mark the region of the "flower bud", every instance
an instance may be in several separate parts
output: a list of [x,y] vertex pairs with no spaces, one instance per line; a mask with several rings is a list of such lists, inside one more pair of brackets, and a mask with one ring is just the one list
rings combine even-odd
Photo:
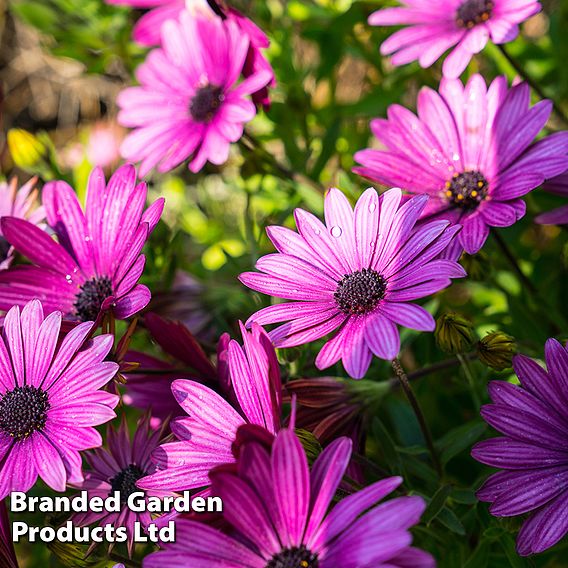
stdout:
[[322,451],[322,446],[313,433],[301,428],[295,429],[295,433],[300,441],[305,451],[309,464],[312,465],[315,461]]
[[22,129],[9,129],[7,136],[7,140],[10,154],[16,166],[24,170],[33,170],[42,160],[47,151],[46,146],[33,134]]
[[436,341],[441,350],[447,353],[457,354],[466,352],[474,342],[475,338],[472,324],[464,317],[454,312],[448,312],[443,314],[437,319],[435,333]]
[[478,358],[485,365],[497,371],[501,371],[512,367],[512,358],[516,350],[516,346],[514,338],[502,332],[498,331],[489,333],[478,342],[477,349]]

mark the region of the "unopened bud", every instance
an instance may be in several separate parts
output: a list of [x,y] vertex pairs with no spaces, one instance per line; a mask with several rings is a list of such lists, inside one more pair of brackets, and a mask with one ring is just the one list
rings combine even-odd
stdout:
[[435,333],[436,341],[441,350],[447,353],[458,354],[468,351],[475,339],[472,323],[461,315],[454,312],[448,312],[443,314],[437,319]]
[[498,331],[489,333],[478,342],[477,351],[478,357],[481,362],[491,368],[497,371],[501,371],[505,369],[511,368],[513,356],[516,350],[516,344],[514,338],[502,332]]

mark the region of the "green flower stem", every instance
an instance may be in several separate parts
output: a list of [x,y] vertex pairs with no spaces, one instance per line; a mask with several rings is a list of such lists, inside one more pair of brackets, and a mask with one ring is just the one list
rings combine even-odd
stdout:
[[[436,372],[460,366],[461,362],[458,358],[452,358],[432,364],[432,365],[422,368],[407,374],[408,378],[410,381],[427,376]],[[476,353],[469,353],[462,356],[466,361],[471,361],[477,359]],[[391,378],[389,382],[393,388],[399,387],[401,382],[396,378]]]
[[411,405],[420,427],[430,453],[431,459],[435,469],[439,477],[443,478],[443,471],[439,456],[434,444],[432,436],[421,409],[418,401],[413,391],[408,378],[398,358],[395,358],[392,362],[393,369],[408,400]]
[[560,119],[566,124],[568,124],[568,116],[556,101],[554,101],[551,97],[547,96],[539,85],[526,71],[523,67],[508,51],[504,44],[499,44],[497,47],[509,63],[515,70],[537,94],[542,99],[546,99],[551,100],[555,112]]
[[469,362],[465,356],[461,354],[457,354],[457,357],[460,363],[470,387],[471,392],[474,405],[477,411],[481,406],[479,395],[477,391],[475,380],[469,364]]

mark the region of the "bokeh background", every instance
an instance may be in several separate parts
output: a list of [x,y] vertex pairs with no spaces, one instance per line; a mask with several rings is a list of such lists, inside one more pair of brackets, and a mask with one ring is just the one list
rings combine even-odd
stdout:
[[[183,165],[168,174],[147,176],[153,197],[166,196],[165,214],[147,247],[147,266],[143,279],[153,292],[152,310],[184,321],[211,353],[222,331],[237,335],[237,324],[270,300],[240,286],[236,275],[251,268],[259,256],[272,250],[263,228],[274,223],[293,227],[292,211],[299,206],[321,215],[325,187],[338,186],[355,200],[369,183],[351,173],[354,152],[373,144],[368,125],[370,118],[385,116],[388,105],[397,102],[413,109],[420,86],[437,87],[441,78],[440,63],[425,71],[414,64],[395,69],[377,48],[393,30],[372,28],[365,23],[370,12],[395,2],[338,0],[238,0],[231,3],[266,31],[272,42],[267,54],[278,77],[269,111],[260,113],[248,127],[265,151],[234,144],[229,162],[219,168],[209,165],[196,176]],[[148,52],[131,41],[132,26],[140,12],[94,0],[0,0],[0,159],[2,178],[17,175],[21,182],[37,174],[42,181],[65,178],[83,196],[90,168],[101,164],[109,174],[121,160],[117,150],[126,132],[116,123],[116,95],[134,81],[133,72]],[[494,519],[473,494],[489,471],[469,457],[472,444],[490,433],[478,414],[476,397],[485,402],[488,378],[516,379],[509,372],[497,373],[474,360],[466,367],[454,366],[415,380],[414,385],[447,469],[442,487],[428,464],[419,427],[405,399],[394,389],[387,390],[368,421],[367,456],[387,472],[404,475],[408,487],[431,501],[424,522],[415,531],[418,546],[432,551],[442,568],[568,567],[568,542],[534,559],[520,559],[514,551],[514,539],[521,520]],[[528,211],[522,222],[500,232],[537,288],[537,295],[530,294],[491,238],[480,255],[466,260],[472,277],[433,298],[427,306],[436,316],[453,309],[471,321],[479,338],[496,329],[515,337],[519,351],[541,359],[544,341],[553,335],[565,339],[568,334],[568,264],[567,231],[533,224],[535,214],[562,204],[562,200],[537,189],[527,197]],[[508,48],[547,93],[568,107],[568,0],[544,0],[544,11],[524,24],[521,35]],[[67,546],[22,545],[17,548],[22,567],[109,566],[115,564],[95,554],[83,561],[84,548]],[[404,331],[402,360],[411,373],[447,359],[436,345],[433,335]],[[313,361],[322,342],[298,349],[279,352],[286,378],[318,376]],[[514,80],[515,70],[491,44],[472,63],[465,75],[480,71],[488,81],[501,73]],[[375,359],[366,379],[370,381],[388,381],[392,373],[388,364]],[[142,329],[134,347],[167,359]],[[25,520],[39,525],[57,520],[35,516]],[[338,366],[325,374],[341,377],[345,372]],[[548,127],[552,130],[564,127],[553,117]],[[465,376],[469,372],[473,381],[474,397]],[[46,487],[36,486],[34,494],[46,494]],[[128,410],[133,425],[138,414]],[[371,480],[377,473],[366,470]]]

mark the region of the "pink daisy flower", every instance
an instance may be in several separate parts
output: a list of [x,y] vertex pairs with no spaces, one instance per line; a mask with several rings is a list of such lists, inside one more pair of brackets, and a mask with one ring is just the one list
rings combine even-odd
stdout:
[[[37,178],[32,178],[20,188],[17,187],[17,180],[14,176],[9,183],[5,182],[0,182],[0,219],[4,217],[16,217],[22,219],[26,219],[31,223],[38,225],[45,217],[45,212],[43,207],[35,207],[37,200],[37,192],[34,188]],[[0,225],[0,270],[4,270],[10,266],[14,257],[14,249],[5,238]]]
[[212,492],[222,498],[224,505],[223,515],[232,528],[222,531],[192,520],[180,519],[177,523],[178,537],[175,543],[164,545],[164,550],[148,555],[143,562],[143,568],[186,568],[336,568],[433,568],[436,562],[429,554],[412,546],[411,527],[418,523],[425,508],[425,501],[420,496],[404,496],[379,503],[402,483],[401,477],[386,478],[346,497],[337,503],[333,501],[351,458],[351,441],[344,437],[336,440],[323,451],[310,470],[305,452],[293,429],[281,429],[269,450],[254,440],[242,445],[237,468],[218,468],[212,472],[213,485]]
[[248,96],[267,85],[272,75],[265,69],[257,70],[237,85],[247,57],[250,41],[234,21],[217,18],[192,17],[188,12],[182,12],[178,22],[168,21],[162,27],[163,47],[152,51],[137,71],[137,78],[142,86],[125,89],[118,97],[119,112],[118,119],[121,124],[135,129],[124,141],[121,147],[122,155],[129,160],[141,161],[140,174],[144,175],[156,166],[159,172],[169,171],[192,156],[189,166],[192,172],[198,172],[208,161],[219,166],[228,160],[230,144],[241,139],[245,123],[253,119],[257,109]]
[[[161,26],[168,20],[178,20],[183,11],[187,11],[194,16],[228,19],[234,21],[239,27],[241,32],[249,37],[250,43],[248,52],[242,74],[246,77],[261,69],[267,70],[271,75],[270,87],[274,87],[276,83],[273,70],[269,62],[262,51],[270,46],[270,41],[266,34],[252,21],[233,8],[220,3],[203,0],[105,0],[110,4],[126,5],[142,9],[150,9],[137,22],[134,27],[133,36],[136,42],[145,46],[157,46],[161,44]],[[267,88],[263,86],[260,90],[252,95],[255,103],[269,106],[270,102]]]
[[398,66],[417,60],[422,68],[428,68],[449,49],[454,48],[443,64],[443,75],[450,78],[459,77],[468,65],[472,57],[483,49],[489,40],[496,44],[504,44],[516,38],[519,32],[519,24],[541,11],[541,3],[535,0],[401,0],[402,6],[385,8],[372,13],[368,21],[371,26],[408,26],[396,32],[381,45],[381,55],[392,55],[392,63]]
[[505,77],[498,77],[487,87],[481,75],[476,74],[463,86],[460,80],[442,80],[439,93],[425,86],[418,95],[418,117],[401,105],[390,105],[387,119],[376,119],[371,122],[372,132],[385,148],[381,150],[367,149],[357,152],[354,159],[363,166],[354,168],[356,173],[388,186],[397,185],[412,194],[427,194],[431,196],[422,218],[446,219],[463,226],[458,240],[467,253],[473,254],[480,250],[488,236],[490,227],[508,227],[525,215],[526,205],[521,198],[549,178],[565,171],[568,167],[568,132],[555,133],[534,143],[534,139],[545,125],[552,110],[552,103],[544,99],[530,108],[530,90],[525,82],[508,89]]
[[[535,218],[535,222],[539,224],[550,225],[563,225],[568,224],[568,203],[551,211],[539,215]],[[543,186],[543,189],[553,194],[568,198],[568,171],[552,179]]]
[[209,472],[215,466],[234,461],[232,447],[239,427],[246,424],[255,424],[274,434],[280,427],[281,405],[281,386],[279,369],[274,349],[266,333],[258,326],[253,326],[252,332],[247,332],[241,324],[244,348],[234,339],[228,345],[228,362],[231,385],[237,401],[236,408],[214,391],[201,383],[189,380],[176,380],[172,385],[172,391],[179,404],[188,415],[171,421],[171,429],[178,441],[162,445],[152,456],[159,471],[137,482],[142,489],[180,491],[204,487],[210,485]]
[[[151,453],[158,447],[163,437],[164,429],[150,431],[150,418],[147,414],[138,423],[134,437],[130,438],[127,422],[124,416],[117,432],[112,426],[108,427],[106,440],[108,448],[98,448],[94,452],[85,454],[90,469],[84,470],[85,478],[83,482],[72,484],[76,489],[88,491],[89,498],[98,497],[104,499],[116,491],[120,492],[122,511],[110,513],[105,511],[98,513],[91,512],[74,514],[73,521],[77,526],[86,526],[95,523],[100,525],[111,524],[116,527],[126,527],[128,536],[128,552],[131,557],[134,549],[134,523],[139,521],[144,528],[152,522],[152,515],[147,511],[139,513],[131,511],[126,505],[128,498],[132,493],[141,491],[135,484],[139,479],[155,471],[155,467],[150,458]],[[148,496],[162,497],[164,492],[148,492]]]
[[248,320],[261,325],[286,322],[269,333],[276,347],[292,347],[317,340],[337,329],[335,336],[323,346],[316,360],[318,369],[327,368],[341,359],[348,373],[355,378],[364,377],[373,355],[389,360],[396,357],[401,346],[397,324],[424,331],[433,331],[436,322],[424,308],[410,302],[437,292],[451,284],[451,278],[466,276],[464,270],[454,261],[437,258],[450,244],[459,227],[449,227],[449,221],[439,220],[415,226],[428,200],[427,196],[418,196],[402,204],[402,192],[398,189],[391,189],[380,196],[371,188],[365,191],[353,209],[342,192],[332,188],[325,197],[325,224],[305,210],[296,209],[295,217],[298,233],[283,227],[269,227],[266,232],[279,252],[262,257],[255,266],[261,273],[248,272],[240,275],[240,280],[248,287],[266,294],[294,301],[273,305],[260,310]]
[[117,318],[124,319],[143,309],[150,301],[150,292],[147,287],[137,283],[144,269],[145,259],[141,252],[149,234],[159,220],[165,202],[161,198],[144,211],[147,194],[146,183],[136,184],[136,174],[133,166],[125,165],[118,169],[106,185],[104,175],[99,168],[94,169],[89,179],[85,210],[83,211],[75,193],[69,185],[62,181],[46,183],[43,190],[43,200],[49,225],[58,238],[58,242],[28,221],[12,217],[2,217],[1,226],[5,238],[19,252],[31,261],[32,265],[19,266],[0,273],[0,309],[8,310],[12,305],[23,305],[31,299],[40,298],[46,312],[61,311],[68,321],[96,321],[101,311],[111,310]]
[[53,312],[45,318],[41,303],[36,299],[25,305],[21,313],[17,305],[6,314],[0,345],[0,500],[13,491],[28,491],[35,483],[38,476],[55,491],[64,491],[66,483],[81,482],[83,478],[79,451],[100,446],[102,442],[101,435],[93,428],[115,418],[114,409],[120,399],[116,395],[99,390],[111,380],[118,368],[117,363],[104,361],[114,343],[111,335],[98,336],[85,343],[93,327],[92,322],[85,322],[72,329],[58,346],[62,316],[61,312]]

